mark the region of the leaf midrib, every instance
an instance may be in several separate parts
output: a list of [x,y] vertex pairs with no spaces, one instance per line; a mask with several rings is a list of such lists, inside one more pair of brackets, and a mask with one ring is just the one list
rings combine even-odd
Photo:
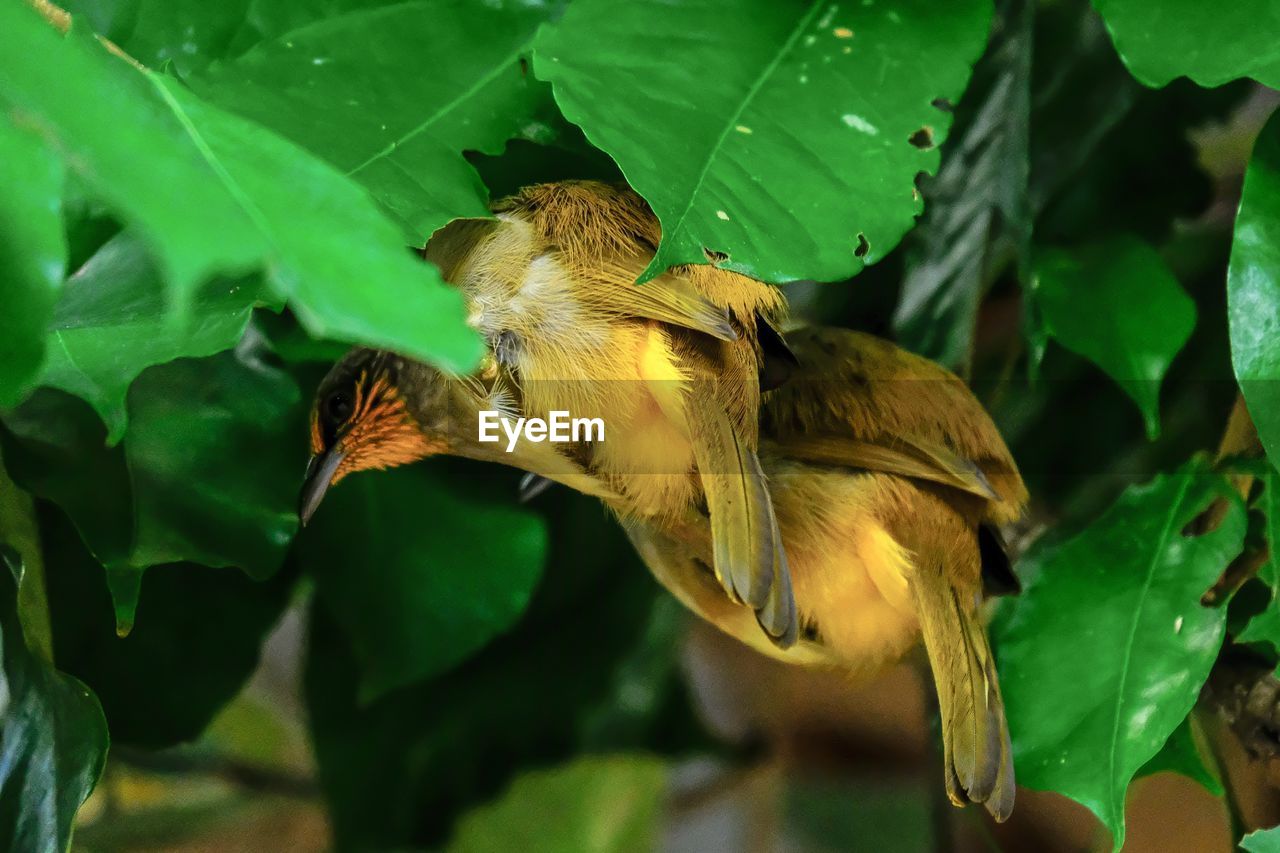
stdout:
[[690,192],[684,209],[669,230],[663,241],[674,238],[686,221],[695,201],[703,186],[712,164],[717,157],[730,131],[739,124],[742,115],[768,79],[773,76],[782,60],[794,47],[799,37],[809,25],[823,4],[824,0],[815,0],[806,14],[801,18],[779,50],[753,82],[736,109],[723,126],[715,142],[708,151]]
[[1114,710],[1112,732],[1108,754],[1108,809],[1113,809],[1116,797],[1115,769],[1118,749],[1121,714],[1133,650],[1146,601],[1151,588],[1155,572],[1186,494],[1190,487],[1191,479],[1190,475],[1183,475],[1178,493],[1171,505],[1152,555],[1131,623],[1125,646]]
[[530,49],[536,29],[516,49],[510,52],[460,94],[439,108],[411,130],[388,143],[380,150],[346,173],[350,178],[374,163],[389,156],[402,146],[423,133],[492,82],[524,53]]

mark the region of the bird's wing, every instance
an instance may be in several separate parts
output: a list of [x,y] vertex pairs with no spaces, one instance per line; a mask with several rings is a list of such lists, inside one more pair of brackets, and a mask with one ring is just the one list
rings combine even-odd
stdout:
[[795,643],[799,631],[789,569],[764,475],[757,454],[739,438],[726,413],[710,400],[690,401],[688,415],[700,480],[706,497],[712,532],[714,572],[729,596],[752,607],[762,628],[783,649]]
[[827,465],[836,465],[895,474],[944,484],[989,500],[1000,500],[999,496],[977,464],[935,443],[911,437],[886,436],[877,442],[843,438],[828,434],[809,436],[799,435],[788,438],[781,448],[787,458]]
[[761,435],[789,457],[821,464],[845,465],[945,484],[988,500],[990,518],[1000,523],[1017,518],[1028,496],[1014,461],[990,417],[960,379],[939,366],[873,336],[844,330],[809,328],[789,332],[787,339],[799,362],[785,384],[771,395],[762,409]]
[[937,690],[942,728],[946,787],[949,797],[957,805],[973,802],[982,803],[998,822],[1006,819],[1014,807],[1015,783],[1009,735],[992,652],[981,622],[972,604],[964,602],[940,565],[918,565],[911,585]]
[[721,399],[736,384],[716,370],[714,360],[700,360],[695,352],[685,352],[683,359],[673,352],[670,334],[655,324],[650,328],[638,366],[651,398],[668,420],[678,425],[688,436],[710,519],[713,572],[730,599],[753,607],[761,626],[775,643],[785,648],[794,643],[799,631],[790,575],[767,484],[750,436],[743,433]]

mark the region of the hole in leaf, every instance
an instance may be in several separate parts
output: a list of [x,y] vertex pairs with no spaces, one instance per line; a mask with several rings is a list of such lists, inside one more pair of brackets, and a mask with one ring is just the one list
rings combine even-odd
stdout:
[[955,110],[949,99],[945,98],[937,98],[931,101],[931,105],[943,112],[947,113],[951,113]]
[[729,258],[728,254],[711,249],[708,247],[703,247],[702,251],[709,262],[715,264],[721,263]]
[[932,127],[925,125],[910,135],[909,142],[918,149],[925,150],[931,149],[934,146],[933,133]]
[[526,57],[520,57],[518,61],[521,77],[524,78],[528,76],[529,64]]
[[857,235],[857,240],[858,242],[854,252],[855,257],[862,258],[866,257],[870,248],[869,243],[864,233],[860,232]]

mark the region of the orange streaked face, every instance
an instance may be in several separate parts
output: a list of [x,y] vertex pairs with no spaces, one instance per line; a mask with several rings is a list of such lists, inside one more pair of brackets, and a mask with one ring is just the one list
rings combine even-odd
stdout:
[[383,469],[413,462],[444,450],[443,443],[428,437],[410,414],[395,384],[389,355],[358,350],[351,361],[343,359],[322,385],[311,414],[311,460],[301,496],[299,514],[305,524],[312,516],[328,488],[350,473],[370,469]]

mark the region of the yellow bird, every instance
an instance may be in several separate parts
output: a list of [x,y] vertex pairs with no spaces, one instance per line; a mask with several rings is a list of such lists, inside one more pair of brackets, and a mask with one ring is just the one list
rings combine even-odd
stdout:
[[[489,357],[475,376],[455,377],[390,353],[357,348],[336,365],[319,389],[312,421],[312,457],[300,511],[307,520],[330,485],[353,471],[399,465],[441,452],[508,464],[600,498],[617,514],[654,576],[696,613],[753,648],[784,660],[866,674],[901,657],[923,635],[937,686],[943,725],[947,791],[955,803],[980,802],[1000,821],[1013,809],[1014,779],[1002,702],[979,609],[984,593],[1017,587],[995,529],[1020,514],[1027,495],[1014,463],[988,415],[960,380],[942,368],[873,337],[840,330],[805,329],[788,334],[789,349],[776,330],[786,306],[775,288],[711,266],[677,268],[643,286],[632,283],[657,249],[658,223],[637,195],[597,183],[536,186],[495,206],[496,220],[457,222],[435,236],[424,252],[468,298],[472,323],[489,342]],[[563,411],[605,422],[604,441],[555,444],[519,438],[507,446],[479,441],[479,417],[486,410],[526,419]]]

